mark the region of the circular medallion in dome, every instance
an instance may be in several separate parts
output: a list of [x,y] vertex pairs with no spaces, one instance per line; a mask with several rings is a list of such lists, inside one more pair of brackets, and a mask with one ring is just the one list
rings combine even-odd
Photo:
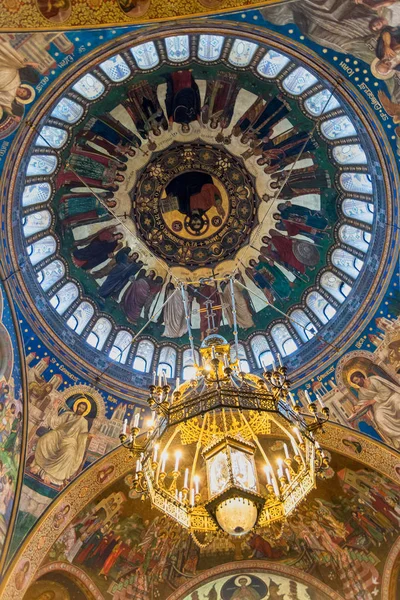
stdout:
[[[168,377],[191,377],[201,342],[209,335],[220,334],[232,343],[235,318],[240,341],[239,356],[242,370],[260,369],[281,354],[289,367],[303,374],[317,360],[321,369],[340,345],[349,344],[366,320],[374,302],[381,272],[390,272],[387,222],[391,222],[391,199],[387,162],[392,157],[369,123],[368,107],[359,108],[351,93],[311,54],[300,54],[291,42],[243,25],[239,39],[233,23],[193,22],[145,31],[136,41],[130,34],[104,46],[57,81],[57,88],[38,102],[32,129],[20,131],[15,143],[19,150],[12,176],[5,182],[11,255],[7,260],[17,275],[16,298],[22,303],[33,296],[32,324],[51,337],[86,375],[94,368],[115,380],[145,385],[154,370],[165,370]],[[191,329],[196,351],[191,351],[184,305],[191,308]]]
[[219,261],[232,257],[246,242],[253,227],[257,224],[256,211],[259,203],[252,178],[238,159],[229,154],[225,149],[199,143],[187,144],[175,144],[166,152],[156,153],[140,175],[132,191],[132,217],[138,232],[151,250],[170,265],[180,265],[194,269],[200,267],[209,267]]

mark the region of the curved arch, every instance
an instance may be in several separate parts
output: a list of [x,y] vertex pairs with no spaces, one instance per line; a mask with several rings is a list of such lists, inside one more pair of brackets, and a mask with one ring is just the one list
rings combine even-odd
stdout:
[[[98,588],[88,576],[80,569],[74,565],[62,561],[58,561],[47,564],[37,572],[36,576],[32,582],[31,585],[37,582],[42,576],[52,573],[62,572],[71,577],[72,581],[77,580],[83,589],[88,600],[104,600],[104,597]],[[28,588],[27,592],[29,592]]]

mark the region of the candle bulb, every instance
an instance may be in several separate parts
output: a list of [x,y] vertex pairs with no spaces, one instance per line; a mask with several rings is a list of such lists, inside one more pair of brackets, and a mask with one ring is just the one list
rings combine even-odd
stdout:
[[291,477],[290,472],[288,468],[285,469],[287,480],[288,478],[288,482],[291,483]]
[[180,380],[178,376],[176,379],[176,389],[177,391],[180,385]]
[[296,401],[294,397],[292,392],[289,392],[289,397],[294,408],[296,405]]
[[283,477],[283,470],[282,466],[283,462],[281,458],[279,458],[278,460],[277,458],[278,467],[277,471],[280,478]]
[[276,365],[275,361],[274,356],[271,355],[272,367],[272,368],[275,372],[276,368]]
[[155,386],[156,380],[156,371],[153,371],[153,378],[152,382],[153,386]]
[[158,452],[159,444],[156,444],[154,447],[153,458],[153,462],[155,463],[157,462]]
[[299,450],[297,445],[294,439],[291,439],[291,443],[295,454],[296,456],[299,455]]
[[158,386],[161,387],[161,372],[159,372],[158,377]]
[[289,459],[290,458],[287,445],[285,442],[283,445],[285,456],[286,459]]
[[185,469],[184,482],[184,488],[187,489],[188,489],[189,470],[189,468],[187,468]]
[[269,466],[265,466],[265,472],[268,484],[269,485],[271,485],[272,480],[271,479],[271,473],[270,468]]
[[229,362],[228,355],[226,354],[224,354],[224,365],[227,369],[229,366]]
[[183,496],[182,491],[179,491],[179,495],[178,496],[179,502],[182,502]]
[[125,418],[123,422],[122,433],[124,435],[126,435],[127,429],[127,418]]
[[191,506],[194,506],[195,504],[195,492],[193,487],[190,492],[190,502]]
[[199,476],[197,475],[194,476],[194,480],[196,495],[199,494]]
[[295,427],[294,426],[293,430],[295,433],[298,439],[300,444],[304,443],[303,442],[303,440],[301,434],[297,428]]
[[165,473],[166,471],[166,464],[167,456],[168,456],[164,451],[161,456],[162,457],[161,468],[161,472]]
[[140,412],[136,412],[135,416],[134,417],[134,428],[138,428],[139,426]]
[[316,392],[316,394],[317,400],[321,407],[322,408],[324,408],[324,404],[323,402],[320,394]]
[[178,472],[179,470],[179,462],[181,457],[181,453],[180,451],[176,451],[175,456],[175,469],[174,467],[175,472]]
[[277,497],[279,497],[279,489],[276,481],[274,477],[272,480],[272,484],[274,489],[274,492]]
[[305,391],[305,395],[308,402],[311,403],[313,402],[308,391],[306,389]]
[[216,358],[215,347],[216,346],[212,346],[211,349],[212,359],[215,359]]
[[278,356],[278,360],[279,364],[282,368],[283,365],[282,360],[280,353],[278,353],[277,356]]
[[318,441],[315,442],[315,447],[316,449],[320,449],[320,445]]
[[163,381],[164,385],[167,385],[168,382],[167,381],[166,370],[163,370]]
[[140,462],[140,461],[141,460],[137,459],[136,464],[136,472],[139,472],[141,470],[140,465],[141,467]]

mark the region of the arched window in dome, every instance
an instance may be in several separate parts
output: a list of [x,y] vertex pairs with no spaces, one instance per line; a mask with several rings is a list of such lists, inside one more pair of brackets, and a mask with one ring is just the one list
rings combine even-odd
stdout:
[[102,95],[105,90],[103,83],[91,74],[87,73],[72,86],[73,90],[88,100],[94,100],[98,98]]
[[62,315],[74,301],[78,298],[79,292],[77,286],[72,282],[67,282],[50,300],[51,305],[55,308],[58,314]]
[[[239,366],[239,370],[245,373],[250,373],[250,367],[247,356],[246,350],[243,344],[239,343],[238,346],[238,352]],[[236,344],[232,344],[230,348],[230,357],[231,361],[236,361],[237,358],[236,353]]]
[[47,210],[43,210],[27,215],[22,218],[23,232],[26,239],[33,235],[45,230],[49,228],[51,223],[51,213]]
[[372,185],[371,174],[346,172],[341,174],[340,179],[340,183],[344,190],[352,192],[356,192],[366,194],[372,194],[373,190]]
[[200,363],[200,359],[199,354],[197,350],[195,350],[195,354],[194,358],[191,348],[185,349],[182,355],[182,376],[184,381],[186,381],[195,378],[196,374],[196,369],[194,366],[195,362],[198,366]]
[[283,81],[283,86],[285,90],[294,95],[299,95],[308,89],[318,81],[316,77],[309,71],[303,67],[298,67],[287,76]]
[[363,230],[357,228],[350,225],[344,224],[339,229],[339,236],[340,240],[349,245],[365,253],[368,251],[369,245],[371,238],[371,234]]
[[43,126],[35,142],[35,146],[46,147],[50,147],[55,149],[59,149],[63,147],[67,141],[68,135],[66,130],[57,127],[49,126]]
[[155,66],[159,63],[159,58],[154,42],[146,42],[146,43],[139,45],[135,47],[131,48],[131,52],[139,68],[144,70],[149,69]]
[[106,60],[99,65],[103,72],[108,76],[111,81],[116,82],[120,82],[128,78],[131,73],[131,71],[128,65],[121,55],[117,54],[117,55],[111,57]]
[[329,120],[325,121],[321,124],[321,132],[324,137],[330,140],[341,139],[347,137],[353,136],[357,133],[355,128],[349,117],[344,115],[342,116],[336,117]]
[[260,334],[253,337],[250,342],[251,348],[255,359],[258,366],[262,368],[272,364],[273,360],[273,356],[270,349],[269,345],[265,336]]
[[89,345],[98,350],[102,350],[102,349],[110,334],[112,329],[112,323],[107,319],[101,316],[97,321],[93,327],[86,340]]
[[330,271],[326,271],[321,277],[320,281],[322,288],[326,290],[330,295],[341,303],[346,299],[352,288],[348,284],[344,282],[338,277]]
[[49,199],[52,191],[51,185],[47,182],[42,182],[25,186],[22,196],[22,206],[25,207],[45,202]]
[[346,145],[335,146],[333,149],[333,156],[336,161],[340,164],[344,165],[353,164],[367,164],[367,158],[365,153],[363,149],[360,144],[350,144]]
[[110,358],[115,361],[120,363],[125,364],[128,356],[129,351],[131,347],[133,336],[127,331],[119,331],[116,337],[109,353]]
[[158,365],[157,369],[157,373],[162,375],[165,371],[166,378],[173,378],[175,375],[176,361],[177,355],[176,351],[173,347],[169,346],[163,346],[160,353]]
[[313,291],[308,294],[306,300],[307,305],[323,324],[325,324],[336,314],[336,310],[334,308],[319,292]]
[[291,322],[294,328],[302,340],[306,342],[311,339],[315,336],[317,332],[317,328],[311,321],[307,314],[303,310],[299,309],[296,309],[290,313]]
[[94,314],[94,308],[89,302],[83,301],[79,305],[69,318],[67,321],[67,325],[79,335],[80,335]]
[[38,240],[26,248],[31,264],[34,266],[53,254],[55,253],[56,247],[56,239],[52,236],[46,236]]
[[30,158],[26,172],[27,176],[49,175],[54,172],[57,166],[57,157],[54,155],[49,155],[41,154],[39,155],[34,155]]
[[313,116],[319,116],[327,113],[339,107],[340,103],[330,90],[324,89],[319,92],[313,95],[305,100],[304,105],[307,111]]
[[244,40],[240,39],[235,39],[235,40],[229,55],[228,60],[232,65],[239,67],[243,67],[247,66],[250,62],[255,52],[258,47],[258,45],[249,41]]
[[165,41],[167,55],[169,60],[173,62],[180,62],[184,61],[189,58],[189,35],[179,35],[166,38]]
[[275,325],[271,328],[271,335],[279,351],[282,356],[286,356],[296,351],[297,349],[297,345],[287,328],[284,324],[279,323]]
[[217,60],[220,56],[222,49],[224,41],[224,36],[210,35],[203,34],[199,36],[198,54],[198,58],[206,62],[211,61]]
[[342,208],[344,215],[356,220],[370,224],[374,223],[373,222],[374,216],[374,204],[350,198],[345,198],[342,203]]
[[333,250],[331,259],[333,265],[354,279],[357,278],[364,264],[361,260],[345,250],[340,248]]
[[155,348],[154,343],[149,340],[141,340],[138,345],[133,363],[133,369],[141,372],[148,373],[150,372],[152,362]]
[[266,78],[275,78],[290,61],[288,57],[272,49],[270,49],[264,56],[259,63],[257,67],[257,72],[261,75]]
[[68,98],[62,98],[53,110],[51,116],[67,123],[72,124],[76,123],[83,115],[84,109],[81,105]]
[[56,283],[61,280],[65,273],[65,268],[63,262],[59,260],[54,260],[39,271],[38,270],[37,277],[38,281],[41,287],[45,292],[49,290]]

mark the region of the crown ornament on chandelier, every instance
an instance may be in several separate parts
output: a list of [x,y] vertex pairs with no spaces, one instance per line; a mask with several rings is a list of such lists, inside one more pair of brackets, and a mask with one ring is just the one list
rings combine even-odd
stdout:
[[[304,392],[309,401],[307,418],[290,391],[291,384],[287,377],[287,369],[279,359],[279,366],[273,364],[260,375],[240,371],[237,328],[234,323],[235,346],[231,348],[230,344],[219,334],[208,335],[200,347],[201,364],[195,365],[196,373],[194,378],[181,384],[178,379],[173,391],[164,373],[153,377],[147,402],[154,415],[150,429],[141,434],[137,417],[129,434],[126,421],[119,440],[135,459],[134,488],[143,498],[148,496],[152,505],[190,531],[197,544],[201,545],[198,535],[223,533],[233,536],[242,536],[253,530],[284,522],[315,486],[317,473],[329,467],[329,461],[314,436],[329,418],[329,411],[317,394],[318,405]],[[188,329],[194,357],[193,337]],[[187,320],[190,325],[190,316],[185,302]],[[234,347],[235,358],[230,357]],[[232,293],[233,312],[235,307]]]

